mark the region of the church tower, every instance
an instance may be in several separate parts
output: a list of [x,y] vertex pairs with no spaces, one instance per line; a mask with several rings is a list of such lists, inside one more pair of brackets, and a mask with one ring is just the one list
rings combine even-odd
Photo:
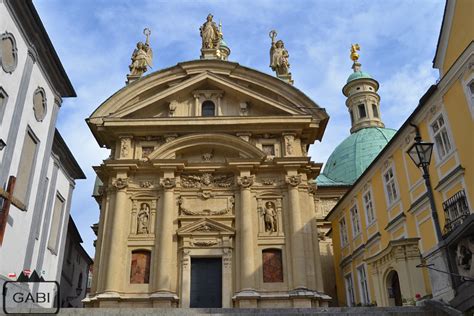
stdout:
[[357,44],[353,48],[354,52],[350,55],[354,62],[352,66],[354,72],[348,77],[346,85],[343,88],[343,94],[347,97],[346,104],[348,108],[351,120],[351,127],[350,132],[354,133],[364,128],[371,127],[385,127],[381,119],[380,112],[380,97],[377,93],[379,86],[378,82],[367,73],[361,70],[361,63],[358,62],[359,55],[355,51],[358,46]]

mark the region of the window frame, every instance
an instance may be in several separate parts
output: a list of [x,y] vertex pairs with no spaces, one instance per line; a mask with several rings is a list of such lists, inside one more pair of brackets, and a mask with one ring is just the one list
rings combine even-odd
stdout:
[[474,91],[471,91],[470,86],[472,83],[474,86],[474,71],[471,70],[471,72],[462,82],[463,88],[471,115],[472,119],[474,119]]
[[8,93],[5,90],[1,85],[0,88],[0,95],[2,96],[3,102],[0,103],[0,126],[2,125],[3,117],[8,103],[9,97]]
[[[341,248],[343,248],[348,245],[349,241],[348,236],[347,223],[345,219],[345,216],[344,216],[339,219],[340,238],[341,244]],[[341,224],[344,223],[343,225]]]
[[[374,204],[373,193],[371,188],[370,188],[363,192],[362,197],[362,202],[366,216],[366,222],[367,226],[370,226],[376,222],[376,210]],[[365,198],[368,194],[370,197],[370,201],[372,212],[372,218],[369,222],[369,214],[367,206],[367,203]]]
[[[363,103],[357,105],[358,111],[358,115],[360,120],[361,119],[368,118],[366,105]],[[364,116],[361,115],[361,110],[362,108],[364,112]]]
[[[396,202],[400,200],[400,192],[396,175],[395,167],[392,163],[390,166],[385,169],[382,173],[382,181],[384,185],[384,190],[387,204],[387,208],[389,208],[396,204]],[[392,178],[388,181],[392,183],[395,190],[396,196],[393,200],[391,199],[390,194],[387,188],[389,183],[385,181],[385,176],[390,170],[392,174]]]
[[[285,278],[283,258],[283,250],[279,248],[269,247],[271,248],[265,248],[261,250],[262,258],[262,271],[261,269],[262,275],[262,283],[268,284],[267,283],[273,284],[278,283],[284,283]],[[271,252],[278,252],[280,256],[281,274],[281,280],[275,281],[273,281],[265,280],[265,276],[264,269],[265,271],[264,257],[264,253],[269,253]]]
[[[447,120],[447,116],[442,112],[438,112],[431,121],[429,125],[429,131],[431,139],[434,144],[435,158],[438,164],[446,160],[454,151],[454,144],[453,139],[450,133],[450,128],[449,124]],[[444,130],[446,137],[449,144],[449,151],[444,148],[445,154],[441,157],[440,151],[440,147],[438,142],[436,138],[438,135],[443,135],[442,134]],[[441,127],[438,126],[438,131],[435,132],[433,126],[435,124],[440,120],[441,117],[443,121],[443,126]],[[441,137],[442,144],[444,144],[444,140],[442,136]]]
[[[346,305],[350,307],[356,305],[355,294],[354,282],[352,274],[352,272],[347,273],[349,274],[344,275],[344,280],[346,299]],[[350,283],[350,287],[349,289],[348,283]]]
[[31,166],[30,174],[28,178],[27,183],[25,183],[26,187],[24,202],[23,200],[22,202],[20,197],[19,199],[25,206],[27,212],[29,208],[29,202],[32,189],[32,185],[36,174],[36,164],[38,159],[38,155],[41,144],[39,139],[33,131],[31,127],[27,125],[25,134],[23,140],[20,159],[18,163],[18,168],[16,173],[17,179],[16,184],[16,188],[18,188],[19,181],[18,180],[18,173],[21,167],[22,160],[21,158],[24,153],[24,148],[27,137],[31,137],[32,140],[35,144],[35,150]]
[[[216,115],[216,105],[214,101],[210,100],[206,100],[202,102],[201,107],[201,117],[215,117]],[[210,106],[212,103],[213,109],[213,115],[204,115],[204,107],[206,106]]]
[[[47,247],[54,255],[58,255],[58,250],[59,244],[61,237],[62,231],[61,231],[63,219],[64,214],[66,206],[66,200],[59,191],[56,191],[53,207],[53,210],[51,216],[51,220],[49,230],[48,240]],[[56,233],[54,235],[53,233],[54,217],[56,213],[56,204],[58,200],[61,201],[62,205],[58,215],[59,217],[57,229]],[[54,242],[54,246],[52,243],[52,236],[55,236]]]
[[[362,230],[360,216],[358,206],[355,202],[349,210],[351,220],[351,224],[353,236],[352,235],[353,239],[357,237],[361,234]],[[357,223],[357,230],[355,224],[355,223]],[[356,214],[355,216],[354,214],[354,209]],[[356,219],[356,222],[353,220]]]
[[[365,264],[362,264],[356,267],[359,284],[359,299],[361,304],[368,305],[370,304],[370,291],[368,281],[367,273],[367,269]],[[364,279],[361,278],[361,271],[363,271],[364,277]],[[365,281],[365,292],[363,286],[362,281]],[[366,296],[366,299],[363,299],[364,296]]]

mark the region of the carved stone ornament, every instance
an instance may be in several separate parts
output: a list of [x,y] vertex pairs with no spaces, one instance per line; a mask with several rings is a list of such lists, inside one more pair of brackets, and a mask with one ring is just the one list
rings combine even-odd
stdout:
[[308,186],[308,191],[309,193],[314,195],[314,193],[315,195],[317,190],[317,186],[316,184],[312,184]]
[[275,185],[276,183],[276,179],[272,178],[264,178],[266,179],[262,179],[262,183],[265,185]]
[[16,69],[18,61],[17,48],[16,41],[12,33],[6,32],[0,35],[0,63],[4,72],[11,74]]
[[120,158],[128,158],[131,151],[131,138],[129,137],[122,137],[120,141]]
[[211,152],[203,153],[202,156],[202,160],[205,161],[211,161],[211,160],[213,157],[214,156],[212,150]]
[[174,100],[170,102],[169,107],[169,116],[172,117],[173,117],[178,104],[180,104],[175,100]]
[[288,184],[294,187],[298,186],[301,182],[301,175],[293,175],[291,176],[287,176],[285,180],[287,184]]
[[42,122],[46,115],[47,111],[47,103],[46,94],[44,89],[40,87],[38,87],[35,91],[33,95],[33,109],[35,118],[38,122]]
[[180,214],[182,215],[197,216],[208,216],[225,215],[231,212],[233,212],[232,211],[234,207],[235,201],[232,197],[229,201],[231,205],[229,207],[218,210],[213,211],[209,209],[205,209],[201,211],[196,211],[190,210],[186,208],[183,206],[184,202],[183,198],[181,196],[178,200]]
[[113,181],[113,186],[118,189],[123,189],[127,187],[128,185],[128,178],[118,178]]
[[140,183],[140,187],[143,188],[150,188],[153,184],[153,182],[151,181],[141,181]]
[[164,178],[161,183],[162,187],[166,189],[171,189],[175,187],[176,185],[176,179],[174,178]]
[[176,139],[179,136],[176,134],[169,134],[164,136],[165,143],[168,143]]
[[208,247],[216,245],[219,243],[217,240],[196,240],[198,241],[193,241],[191,242],[192,246],[203,247]]
[[278,219],[277,212],[275,207],[275,203],[270,201],[266,201],[264,209],[263,207],[262,213],[264,217],[265,229],[266,232],[277,232],[278,223]]
[[208,232],[212,231],[212,227],[208,226],[210,225],[204,224],[200,226],[194,231],[203,232]]
[[215,175],[210,174],[212,173],[204,173],[202,174],[197,174],[181,175],[181,183],[182,187],[187,188],[195,188],[210,187],[227,188],[231,186],[233,182],[233,174]]
[[254,181],[254,176],[242,176],[237,178],[237,184],[242,187],[245,188],[247,188],[253,185]]
[[284,136],[285,140],[285,143],[286,155],[290,156],[294,154],[293,150],[294,136],[292,135],[286,135]]

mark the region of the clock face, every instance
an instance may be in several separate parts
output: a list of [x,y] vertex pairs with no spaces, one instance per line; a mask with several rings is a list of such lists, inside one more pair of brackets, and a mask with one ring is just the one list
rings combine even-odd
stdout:
[[44,89],[40,88],[38,88],[35,92],[33,96],[33,108],[35,117],[37,121],[41,122],[45,118],[47,111],[47,105],[45,93]]

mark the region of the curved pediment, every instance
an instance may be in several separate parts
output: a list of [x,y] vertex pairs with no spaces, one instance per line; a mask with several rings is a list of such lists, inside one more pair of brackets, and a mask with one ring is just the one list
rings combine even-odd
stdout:
[[279,79],[252,69],[241,66],[237,63],[215,60],[200,60],[176,64],[176,66],[147,75],[121,89],[98,107],[89,119],[98,118],[133,119],[156,118],[174,116],[197,116],[198,110],[193,108],[197,100],[196,91],[203,91],[203,97],[207,91],[219,91],[222,95],[219,100],[220,112],[216,115],[229,116],[237,116],[242,115],[242,104],[248,104],[245,115],[251,116],[274,115],[290,116],[295,115],[310,115],[325,121],[328,117],[326,112],[299,90]]
[[172,159],[177,157],[181,153],[194,148],[207,148],[222,149],[227,152],[236,154],[236,157],[246,158],[263,159],[266,157],[265,153],[256,147],[246,142],[235,136],[224,134],[216,134],[209,133],[205,134],[193,134],[181,137],[167,143],[160,147],[148,156],[149,160],[160,159]]

